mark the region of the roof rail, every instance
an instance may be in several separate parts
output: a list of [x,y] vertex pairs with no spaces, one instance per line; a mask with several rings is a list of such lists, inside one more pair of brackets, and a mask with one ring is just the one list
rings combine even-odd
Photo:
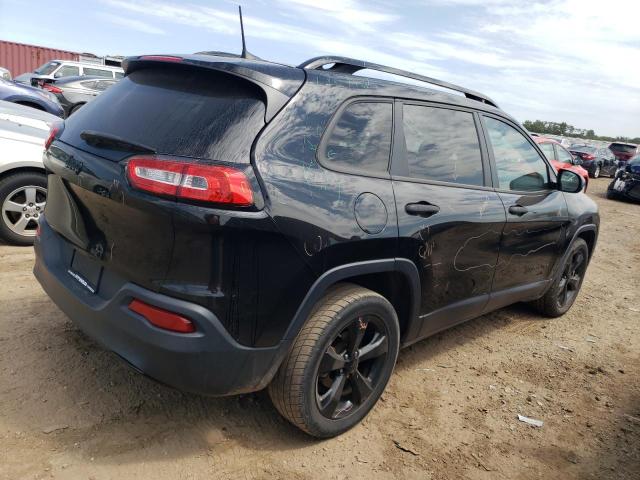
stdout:
[[[367,69],[383,72],[424,82],[463,93],[467,98],[482,102],[492,106],[498,108],[497,104],[489,97],[478,92],[444,81],[403,70],[378,64],[345,57],[331,56],[322,56],[312,58],[300,64],[299,68],[310,70],[319,69],[341,73],[352,74],[360,70]],[[333,65],[329,68],[323,69],[323,67],[327,65]]]

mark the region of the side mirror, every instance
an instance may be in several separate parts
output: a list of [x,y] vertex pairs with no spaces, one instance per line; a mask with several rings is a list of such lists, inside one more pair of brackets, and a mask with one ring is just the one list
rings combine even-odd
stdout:
[[558,175],[557,180],[558,190],[569,193],[577,193],[583,190],[585,185],[584,179],[578,174],[572,171],[568,170],[561,170]]

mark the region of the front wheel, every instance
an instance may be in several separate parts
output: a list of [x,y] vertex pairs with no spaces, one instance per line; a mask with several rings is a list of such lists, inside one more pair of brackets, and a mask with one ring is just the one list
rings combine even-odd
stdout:
[[600,165],[596,165],[591,174],[592,178],[599,178],[601,170],[601,169]]
[[549,317],[557,317],[562,315],[570,309],[574,302],[580,290],[588,264],[589,252],[586,242],[580,237],[573,242],[568,252],[558,276],[545,295],[533,303],[540,313]]
[[11,243],[19,245],[32,245],[34,241],[38,222],[45,208],[47,191],[46,178],[44,174],[33,172],[21,172],[9,175],[0,181],[0,237]]
[[377,402],[385,388],[393,370],[399,349],[399,327],[397,315],[392,305],[382,296],[370,290],[351,284],[342,284],[335,287],[325,296],[298,335],[269,388],[269,394],[276,408],[289,422],[313,436],[323,438],[336,436],[350,429],[362,420]]

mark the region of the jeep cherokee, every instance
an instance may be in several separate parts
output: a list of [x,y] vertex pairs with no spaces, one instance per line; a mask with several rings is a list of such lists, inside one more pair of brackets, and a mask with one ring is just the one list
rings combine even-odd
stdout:
[[[228,395],[267,389],[278,411],[292,423],[313,436],[328,437],[342,433],[363,419],[380,397],[392,373],[399,349],[451,326],[515,302],[530,301],[546,316],[562,316],[574,302],[596,243],[599,221],[596,205],[581,192],[585,182],[573,171],[556,173],[524,129],[484,95],[453,84],[380,65],[339,57],[318,57],[295,67],[229,55],[205,54],[178,56],[139,56],[125,60],[126,77],[52,131],[44,160],[48,173],[48,205],[36,239],[35,275],[53,301],[85,332],[146,375],[183,390],[212,395]],[[452,93],[355,75],[361,69],[375,70],[450,89]]]

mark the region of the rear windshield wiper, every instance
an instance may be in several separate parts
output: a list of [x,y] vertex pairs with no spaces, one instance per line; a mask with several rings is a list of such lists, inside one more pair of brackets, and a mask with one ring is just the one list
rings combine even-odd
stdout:
[[131,152],[150,153],[157,153],[154,148],[141,144],[129,141],[117,136],[98,132],[89,130],[86,130],[81,133],[80,137],[88,144],[100,148],[104,148]]

